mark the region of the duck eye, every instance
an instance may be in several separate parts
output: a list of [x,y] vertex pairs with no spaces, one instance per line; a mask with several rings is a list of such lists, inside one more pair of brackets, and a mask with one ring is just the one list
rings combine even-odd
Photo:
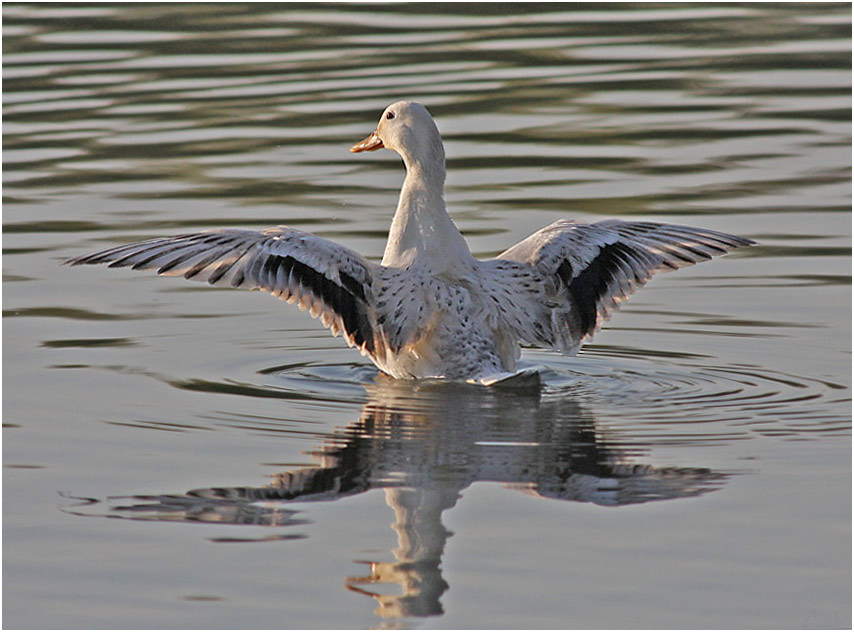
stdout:
[[389,119],[393,119],[395,116],[394,112],[389,111],[389,112],[386,113],[386,117],[384,118],[391,120]]

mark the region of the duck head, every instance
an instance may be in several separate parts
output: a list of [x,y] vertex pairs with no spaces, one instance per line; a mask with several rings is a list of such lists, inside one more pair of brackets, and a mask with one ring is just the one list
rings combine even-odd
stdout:
[[363,140],[349,148],[354,153],[385,148],[397,152],[403,159],[409,171],[412,167],[433,168],[440,166],[444,171],[444,152],[441,136],[435,123],[427,109],[419,103],[408,101],[399,101],[387,107],[381,116],[375,131]]

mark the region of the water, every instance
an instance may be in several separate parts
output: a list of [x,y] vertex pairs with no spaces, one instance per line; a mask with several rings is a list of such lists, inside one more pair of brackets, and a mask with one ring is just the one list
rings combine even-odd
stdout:
[[[850,378],[851,41],[850,5],[353,5],[8,5],[4,3],[4,184],[4,609],[5,627],[183,628],[400,627],[847,627],[851,625],[851,437]],[[379,258],[403,171],[391,152],[352,156],[346,148],[370,132],[385,105],[406,96],[429,106],[447,142],[449,208],[477,255],[490,256],[556,218],[639,218],[699,225],[757,239],[759,247],[659,278],[635,296],[576,359],[529,349],[525,362],[548,367],[542,391],[498,392],[438,383],[391,383],[305,314],[258,293],[219,290],[136,272],[59,266],[68,257],[122,242],[218,226],[265,227],[287,222]]]

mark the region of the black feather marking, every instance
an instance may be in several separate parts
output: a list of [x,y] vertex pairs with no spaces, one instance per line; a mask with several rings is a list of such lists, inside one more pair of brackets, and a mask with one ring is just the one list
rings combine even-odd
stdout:
[[[657,248],[678,260],[691,264],[697,263],[694,259],[680,252],[673,246],[658,245]],[[666,261],[664,263],[673,269],[677,269],[678,267]]]
[[[149,244],[128,244],[128,250],[123,254],[115,253],[115,259],[111,256],[104,260],[113,259],[108,267],[125,267],[129,265],[135,270],[145,269],[150,262],[171,252],[175,252],[175,247],[174,240],[165,237],[164,239],[153,241]],[[136,259],[132,264],[129,262]],[[137,258],[144,255],[141,259]]]
[[[673,245],[691,250],[690,243],[697,247],[702,247],[710,249],[716,254],[725,254],[735,245],[730,241],[729,243],[720,236],[706,231],[698,230],[674,230],[667,236],[675,238],[679,241]],[[713,256],[705,253],[704,261]]]
[[351,276],[343,272],[339,272],[339,276],[345,288],[352,294],[364,302],[366,302],[366,297],[364,291],[364,287],[355,279]]
[[113,259],[114,255],[108,254],[92,262],[99,263],[110,262],[108,267],[113,268],[125,267],[129,265],[129,261],[137,257],[143,252],[149,255],[142,259],[138,259],[131,267],[136,270],[143,269],[149,262],[164,254],[165,248],[162,244],[155,244],[151,246],[147,246],[144,250],[132,250],[123,254],[117,253]]
[[649,222],[633,222],[619,227],[620,232],[636,235],[647,235],[660,229],[662,224],[660,224]]
[[582,336],[592,334],[595,330],[599,302],[609,289],[609,285],[615,280],[614,273],[621,268],[621,262],[631,259],[633,251],[623,243],[617,242],[602,247],[599,253],[568,285],[568,292],[575,308],[580,330],[578,334]]
[[724,248],[715,244],[712,240],[701,242],[704,247],[714,251],[719,254],[724,254],[728,251]]
[[712,255],[685,244],[679,244],[678,247],[693,254],[701,261],[709,260],[712,259]]
[[343,286],[291,256],[269,255],[261,273],[274,278],[280,267],[285,275],[291,275],[298,284],[320,299],[327,307],[340,316],[346,332],[350,335],[357,346],[363,346],[370,352],[374,352],[374,332],[366,312],[367,302],[363,286],[350,275],[340,274]]
[[[131,267],[133,270],[145,269],[148,264],[160,257],[166,256],[170,251],[174,252],[175,257],[164,264],[157,270],[157,274],[163,274],[199,254],[198,245],[213,242],[223,242],[223,237],[217,233],[199,233],[155,240],[146,249],[148,256],[135,262]],[[127,261],[144,251],[133,249],[129,254],[116,260],[110,267],[124,267]]]
[[571,265],[568,260],[564,260],[557,269],[557,273],[559,277],[568,288],[572,280],[573,270]]
[[[185,250],[163,265],[157,270],[157,274],[163,274],[173,269],[191,259],[199,254],[198,251],[187,248]],[[133,269],[138,269],[135,265]]]
[[[169,244],[165,242],[153,243],[142,250],[131,250],[113,260],[109,265],[110,268],[127,266],[129,261],[137,257],[144,252],[148,254],[144,258],[138,259],[132,265],[132,269],[136,270],[143,269],[148,263],[161,256],[166,252]],[[112,258],[109,255],[100,261],[108,261]]]
[[211,264],[219,259],[224,253],[220,250],[216,250],[206,257],[200,260],[185,272],[183,276],[187,279],[191,279],[197,275]]
[[[212,285],[216,283],[239,261],[253,248],[258,244],[250,242],[239,255],[232,260],[221,263],[210,276],[207,282]],[[238,282],[235,286],[240,284]],[[242,281],[242,275],[241,277],[241,283]]]
[[161,242],[160,238],[133,244],[126,244],[79,257],[69,260],[70,265],[87,264],[98,264],[117,260],[125,257],[129,252],[131,257],[134,252],[139,252],[142,246],[148,248]]
[[231,282],[232,287],[236,288],[242,285],[245,279],[245,273],[243,268],[238,268],[237,272],[236,272],[234,277]]

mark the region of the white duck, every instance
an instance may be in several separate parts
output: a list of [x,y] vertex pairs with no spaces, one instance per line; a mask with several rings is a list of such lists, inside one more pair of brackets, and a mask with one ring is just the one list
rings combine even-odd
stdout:
[[357,152],[388,148],[401,155],[407,171],[381,265],[369,261],[356,252],[328,240],[284,225],[260,231],[224,229],[154,239],[121,246],[68,260],[71,265],[109,263],[111,267],[131,267],[223,286],[260,289],[300,306],[371,359],[382,371],[396,378],[437,377],[489,382],[515,372],[522,342],[574,355],[628,295],[647,282],[656,271],[679,268],[752,244],[751,240],[709,230],[666,224],[609,220],[588,224],[562,219],[540,230],[491,260],[475,260],[466,242],[447,213],[444,202],[445,156],[441,136],[427,109],[417,103],[402,100],[387,107],[373,133],[350,150]]

